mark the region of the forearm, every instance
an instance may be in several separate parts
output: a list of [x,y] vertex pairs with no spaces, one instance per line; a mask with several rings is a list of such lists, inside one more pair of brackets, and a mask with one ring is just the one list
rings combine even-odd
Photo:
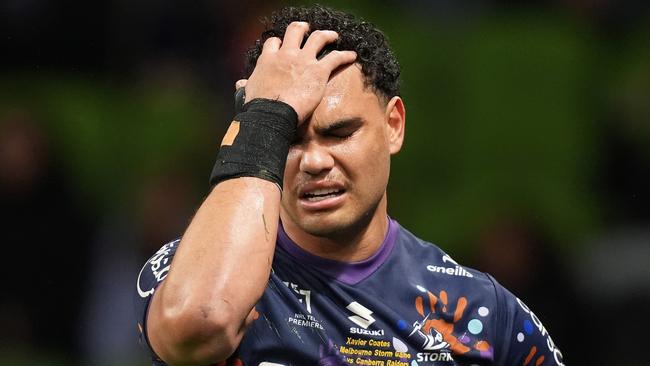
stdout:
[[238,345],[243,335],[247,317],[262,294],[269,278],[276,238],[279,213],[280,192],[275,184],[258,178],[239,178],[222,182],[215,187],[198,210],[182,239],[168,275],[164,282],[156,291],[149,309],[148,333],[150,341],[155,351],[167,362],[173,364],[210,364],[226,358]]

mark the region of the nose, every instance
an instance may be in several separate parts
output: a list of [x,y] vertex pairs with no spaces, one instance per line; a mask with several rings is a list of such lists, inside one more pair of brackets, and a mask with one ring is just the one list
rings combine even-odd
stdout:
[[303,151],[300,162],[300,170],[311,175],[318,175],[325,171],[328,171],[332,169],[334,165],[334,159],[328,150],[326,146],[323,146],[314,141],[311,141],[303,146]]

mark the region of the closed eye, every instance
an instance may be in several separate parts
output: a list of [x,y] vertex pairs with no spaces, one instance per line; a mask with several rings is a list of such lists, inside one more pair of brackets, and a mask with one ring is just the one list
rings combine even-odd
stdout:
[[[343,140],[353,136],[356,132],[360,130],[364,123],[364,120],[358,117],[353,117],[339,120],[323,126],[324,125],[315,126],[314,129],[317,134],[326,138],[331,138],[335,140]],[[307,128],[305,123],[298,128],[298,130],[290,144],[293,146],[302,144],[307,134]]]
[[347,138],[351,136],[362,127],[364,121],[360,118],[352,118],[348,119],[343,119],[322,127],[320,126],[316,128],[317,132],[322,135],[328,137],[333,137],[339,139],[343,139]]
[[339,139],[344,139],[349,137],[353,135],[358,129],[359,128],[341,128],[329,132],[328,131],[327,136],[332,137]]

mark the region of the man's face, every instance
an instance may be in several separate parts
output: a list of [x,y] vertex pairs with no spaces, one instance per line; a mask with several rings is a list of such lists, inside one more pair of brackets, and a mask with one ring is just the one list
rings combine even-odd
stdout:
[[389,176],[390,156],[400,150],[403,138],[404,110],[401,100],[395,96],[386,106],[370,88],[364,87],[364,80],[359,65],[354,64],[344,68],[330,79],[323,98],[311,117],[298,127],[297,139],[290,149],[285,169],[282,202],[282,216],[285,221],[289,219],[301,230],[314,236],[327,236],[348,231],[369,221],[384,196]]

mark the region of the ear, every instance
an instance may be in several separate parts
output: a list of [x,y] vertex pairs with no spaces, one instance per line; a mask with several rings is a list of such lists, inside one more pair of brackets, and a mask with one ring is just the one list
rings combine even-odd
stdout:
[[388,136],[389,147],[391,155],[399,152],[403,144],[405,128],[405,107],[402,99],[398,96],[394,96],[387,104],[385,114],[388,130]]

